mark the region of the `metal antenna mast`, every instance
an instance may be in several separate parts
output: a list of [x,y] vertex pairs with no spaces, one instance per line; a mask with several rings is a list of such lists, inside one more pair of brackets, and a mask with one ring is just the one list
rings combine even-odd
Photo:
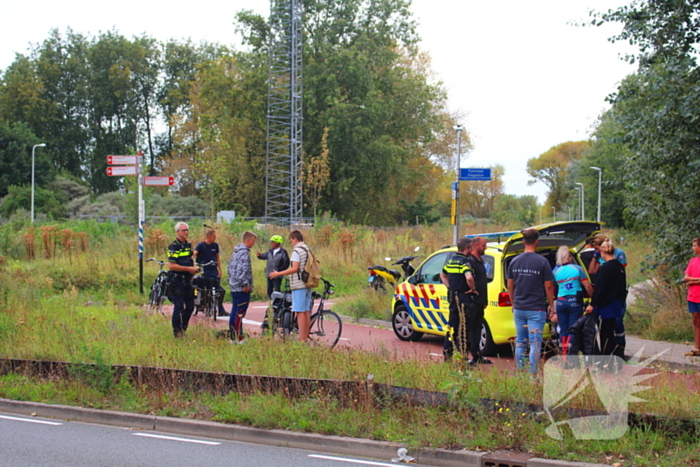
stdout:
[[291,224],[300,222],[302,215],[302,183],[301,179],[302,157],[302,0],[271,0],[270,27],[271,32],[269,58],[268,104],[267,121],[267,151],[265,222],[275,222],[283,224]]

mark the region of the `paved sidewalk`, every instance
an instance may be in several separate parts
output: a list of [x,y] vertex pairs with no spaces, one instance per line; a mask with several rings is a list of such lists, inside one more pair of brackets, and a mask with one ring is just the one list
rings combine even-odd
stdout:
[[626,340],[626,355],[632,357],[641,351],[641,356],[643,359],[655,357],[661,366],[666,365],[670,368],[675,369],[683,369],[700,371],[700,357],[685,356],[684,354],[692,349],[693,345],[678,344],[667,342],[649,340],[627,335]]

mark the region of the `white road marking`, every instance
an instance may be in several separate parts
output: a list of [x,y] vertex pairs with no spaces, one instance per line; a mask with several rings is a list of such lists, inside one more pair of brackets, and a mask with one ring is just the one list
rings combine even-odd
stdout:
[[132,435],[138,436],[154,438],[168,440],[179,441],[199,444],[212,445],[219,445],[222,443],[207,441],[199,440],[183,438],[152,434],[142,433],[135,433]]
[[267,304],[266,306],[261,306],[261,305],[259,306],[252,306],[249,308],[262,309],[266,309],[268,308]]
[[349,338],[344,338],[340,337],[339,340],[351,341],[350,340]]
[[383,463],[379,462],[367,461],[356,459],[343,458],[330,456],[318,455],[312,454],[307,456],[309,457],[328,460],[333,460],[341,462],[353,463],[366,465],[381,466],[392,467],[396,467],[396,464]]
[[244,318],[243,321],[244,324],[255,325],[261,325],[262,323],[262,322],[251,320]]
[[444,357],[444,355],[442,354],[432,353],[428,354],[431,356]]
[[15,417],[7,416],[0,415],[0,418],[3,419],[17,421],[27,422],[41,424],[50,425],[55,426],[62,425],[62,423],[56,422],[43,421],[43,420],[28,419]]

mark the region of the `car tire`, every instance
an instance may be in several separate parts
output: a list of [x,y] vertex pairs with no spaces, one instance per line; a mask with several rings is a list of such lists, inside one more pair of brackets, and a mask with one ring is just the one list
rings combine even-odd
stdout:
[[422,332],[415,331],[411,322],[411,318],[404,304],[397,305],[392,318],[392,327],[397,337],[403,341],[415,341],[421,338],[423,334]]
[[488,324],[484,321],[482,325],[479,342],[479,347],[481,355],[488,356],[495,356],[498,351],[498,346],[494,343]]

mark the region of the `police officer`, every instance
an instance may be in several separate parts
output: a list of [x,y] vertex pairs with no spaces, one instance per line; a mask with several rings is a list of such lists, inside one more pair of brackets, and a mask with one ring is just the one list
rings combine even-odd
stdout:
[[194,301],[192,283],[192,277],[198,270],[194,265],[191,243],[187,241],[189,233],[189,226],[183,222],[178,222],[175,226],[176,238],[169,246],[168,266],[173,275],[168,293],[168,297],[174,305],[174,309],[172,317],[172,324],[175,337],[182,337],[188,326],[189,321],[194,308]]
[[450,305],[449,323],[450,329],[445,338],[443,354],[446,362],[451,358],[455,347],[465,358],[467,351],[466,332],[462,325],[460,311],[466,317],[472,302],[472,296],[477,294],[473,274],[473,270],[468,257],[472,249],[472,239],[463,237],[458,240],[457,247],[458,251],[453,256],[449,258],[440,274],[441,281],[448,289]]

